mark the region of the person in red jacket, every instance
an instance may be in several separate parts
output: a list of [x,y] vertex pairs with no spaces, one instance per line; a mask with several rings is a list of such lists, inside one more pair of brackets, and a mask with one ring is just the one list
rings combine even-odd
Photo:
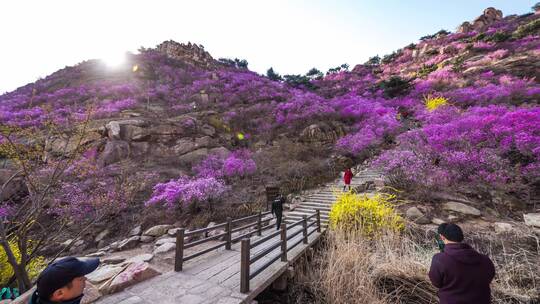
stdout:
[[444,244],[441,248],[442,252],[438,253],[433,257],[429,274],[432,285],[439,289],[438,293],[440,304],[491,304],[491,295],[490,284],[495,275],[495,270],[494,265],[488,256],[479,253],[470,246],[462,242],[464,237],[461,229],[458,225],[450,223],[444,223],[439,225],[437,233]]
[[343,191],[345,191],[347,186],[348,186],[349,191],[351,190],[351,186],[350,185],[353,175],[351,168],[347,168],[344,173],[344,184]]

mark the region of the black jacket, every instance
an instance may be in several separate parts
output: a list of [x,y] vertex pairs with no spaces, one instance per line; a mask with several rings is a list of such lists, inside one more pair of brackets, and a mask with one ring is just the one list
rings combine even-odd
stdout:
[[281,214],[283,211],[283,204],[285,203],[285,199],[283,196],[276,198],[272,203],[271,213],[276,215]]

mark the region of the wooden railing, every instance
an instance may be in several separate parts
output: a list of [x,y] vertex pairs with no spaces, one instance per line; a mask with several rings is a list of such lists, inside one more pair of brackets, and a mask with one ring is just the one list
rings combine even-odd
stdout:
[[[308,237],[316,231],[320,233],[321,231],[320,211],[318,209],[314,214],[309,216],[305,216],[300,220],[288,226],[285,224],[281,224],[280,230],[252,242],[248,237],[241,240],[241,253],[240,286],[240,292],[244,293],[248,293],[250,288],[250,280],[259,274],[280,258],[282,262],[288,262],[287,253],[292,249],[301,243],[308,244]],[[251,272],[250,268],[252,264],[264,257],[281,246],[279,253],[271,257],[263,264]],[[263,244],[268,244],[269,241],[279,235],[280,239],[272,243],[251,257],[251,250]],[[288,247],[288,241],[299,235],[302,232],[302,237]],[[287,232],[302,224],[303,228],[287,236]],[[315,225],[317,226],[312,229],[308,229]]]
[[[186,231],[185,228],[179,228],[176,233],[175,271],[182,271],[183,263],[187,261],[222,247],[225,247],[226,250],[230,250],[232,243],[237,242],[243,238],[249,237],[255,233],[260,236],[262,235],[262,231],[273,226],[273,224],[262,225],[269,222],[273,219],[271,218],[262,219],[263,217],[270,214],[270,212],[259,212],[258,214],[233,220],[231,218],[227,218],[227,222],[219,224],[214,226],[190,231]],[[184,250],[211,241],[219,240],[224,239],[217,244],[186,256],[184,256]],[[256,229],[232,238],[232,234],[252,227],[256,227]],[[210,231],[224,228],[224,232],[213,236],[208,236]],[[203,235],[204,238],[188,242],[185,242],[186,238],[191,238],[198,235]],[[233,228],[233,226],[252,221],[254,222],[245,225]]]

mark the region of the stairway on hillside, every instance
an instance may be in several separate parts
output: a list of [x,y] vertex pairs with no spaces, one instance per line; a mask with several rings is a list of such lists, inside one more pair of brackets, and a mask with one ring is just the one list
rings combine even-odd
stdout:
[[[343,190],[343,178],[341,177],[332,183],[326,185],[322,187],[315,192],[310,194],[299,204],[297,204],[294,210],[285,212],[284,222],[290,224],[302,219],[304,215],[309,216],[316,212],[319,208],[321,215],[321,226],[328,226],[329,218],[329,214],[332,205],[336,199],[335,193]],[[369,169],[366,169],[355,174],[351,183],[351,187],[361,187],[369,182],[373,182],[378,179],[381,179],[381,172]]]

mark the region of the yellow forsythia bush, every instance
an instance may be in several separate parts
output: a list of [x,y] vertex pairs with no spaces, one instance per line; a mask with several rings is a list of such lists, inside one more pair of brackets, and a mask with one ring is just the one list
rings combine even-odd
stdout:
[[[0,286],[5,286],[13,275],[14,273],[12,268],[8,261],[6,252],[5,252],[4,248],[0,246]],[[38,256],[31,261],[27,266],[27,271],[31,280],[39,275],[46,265],[44,258],[40,256]],[[15,239],[9,242],[10,247],[18,262],[20,262],[20,252]]]
[[349,232],[359,232],[365,236],[372,237],[386,231],[400,232],[404,227],[404,219],[396,212],[391,203],[395,198],[395,196],[382,193],[377,194],[371,198],[365,195],[356,194],[351,192],[338,194],[337,201],[332,207],[329,215],[330,219],[330,224],[332,229],[340,229]]
[[427,111],[433,111],[438,108],[444,105],[448,104],[448,100],[444,97],[440,96],[426,96],[428,97],[424,97],[424,101],[427,109],[429,110]]

